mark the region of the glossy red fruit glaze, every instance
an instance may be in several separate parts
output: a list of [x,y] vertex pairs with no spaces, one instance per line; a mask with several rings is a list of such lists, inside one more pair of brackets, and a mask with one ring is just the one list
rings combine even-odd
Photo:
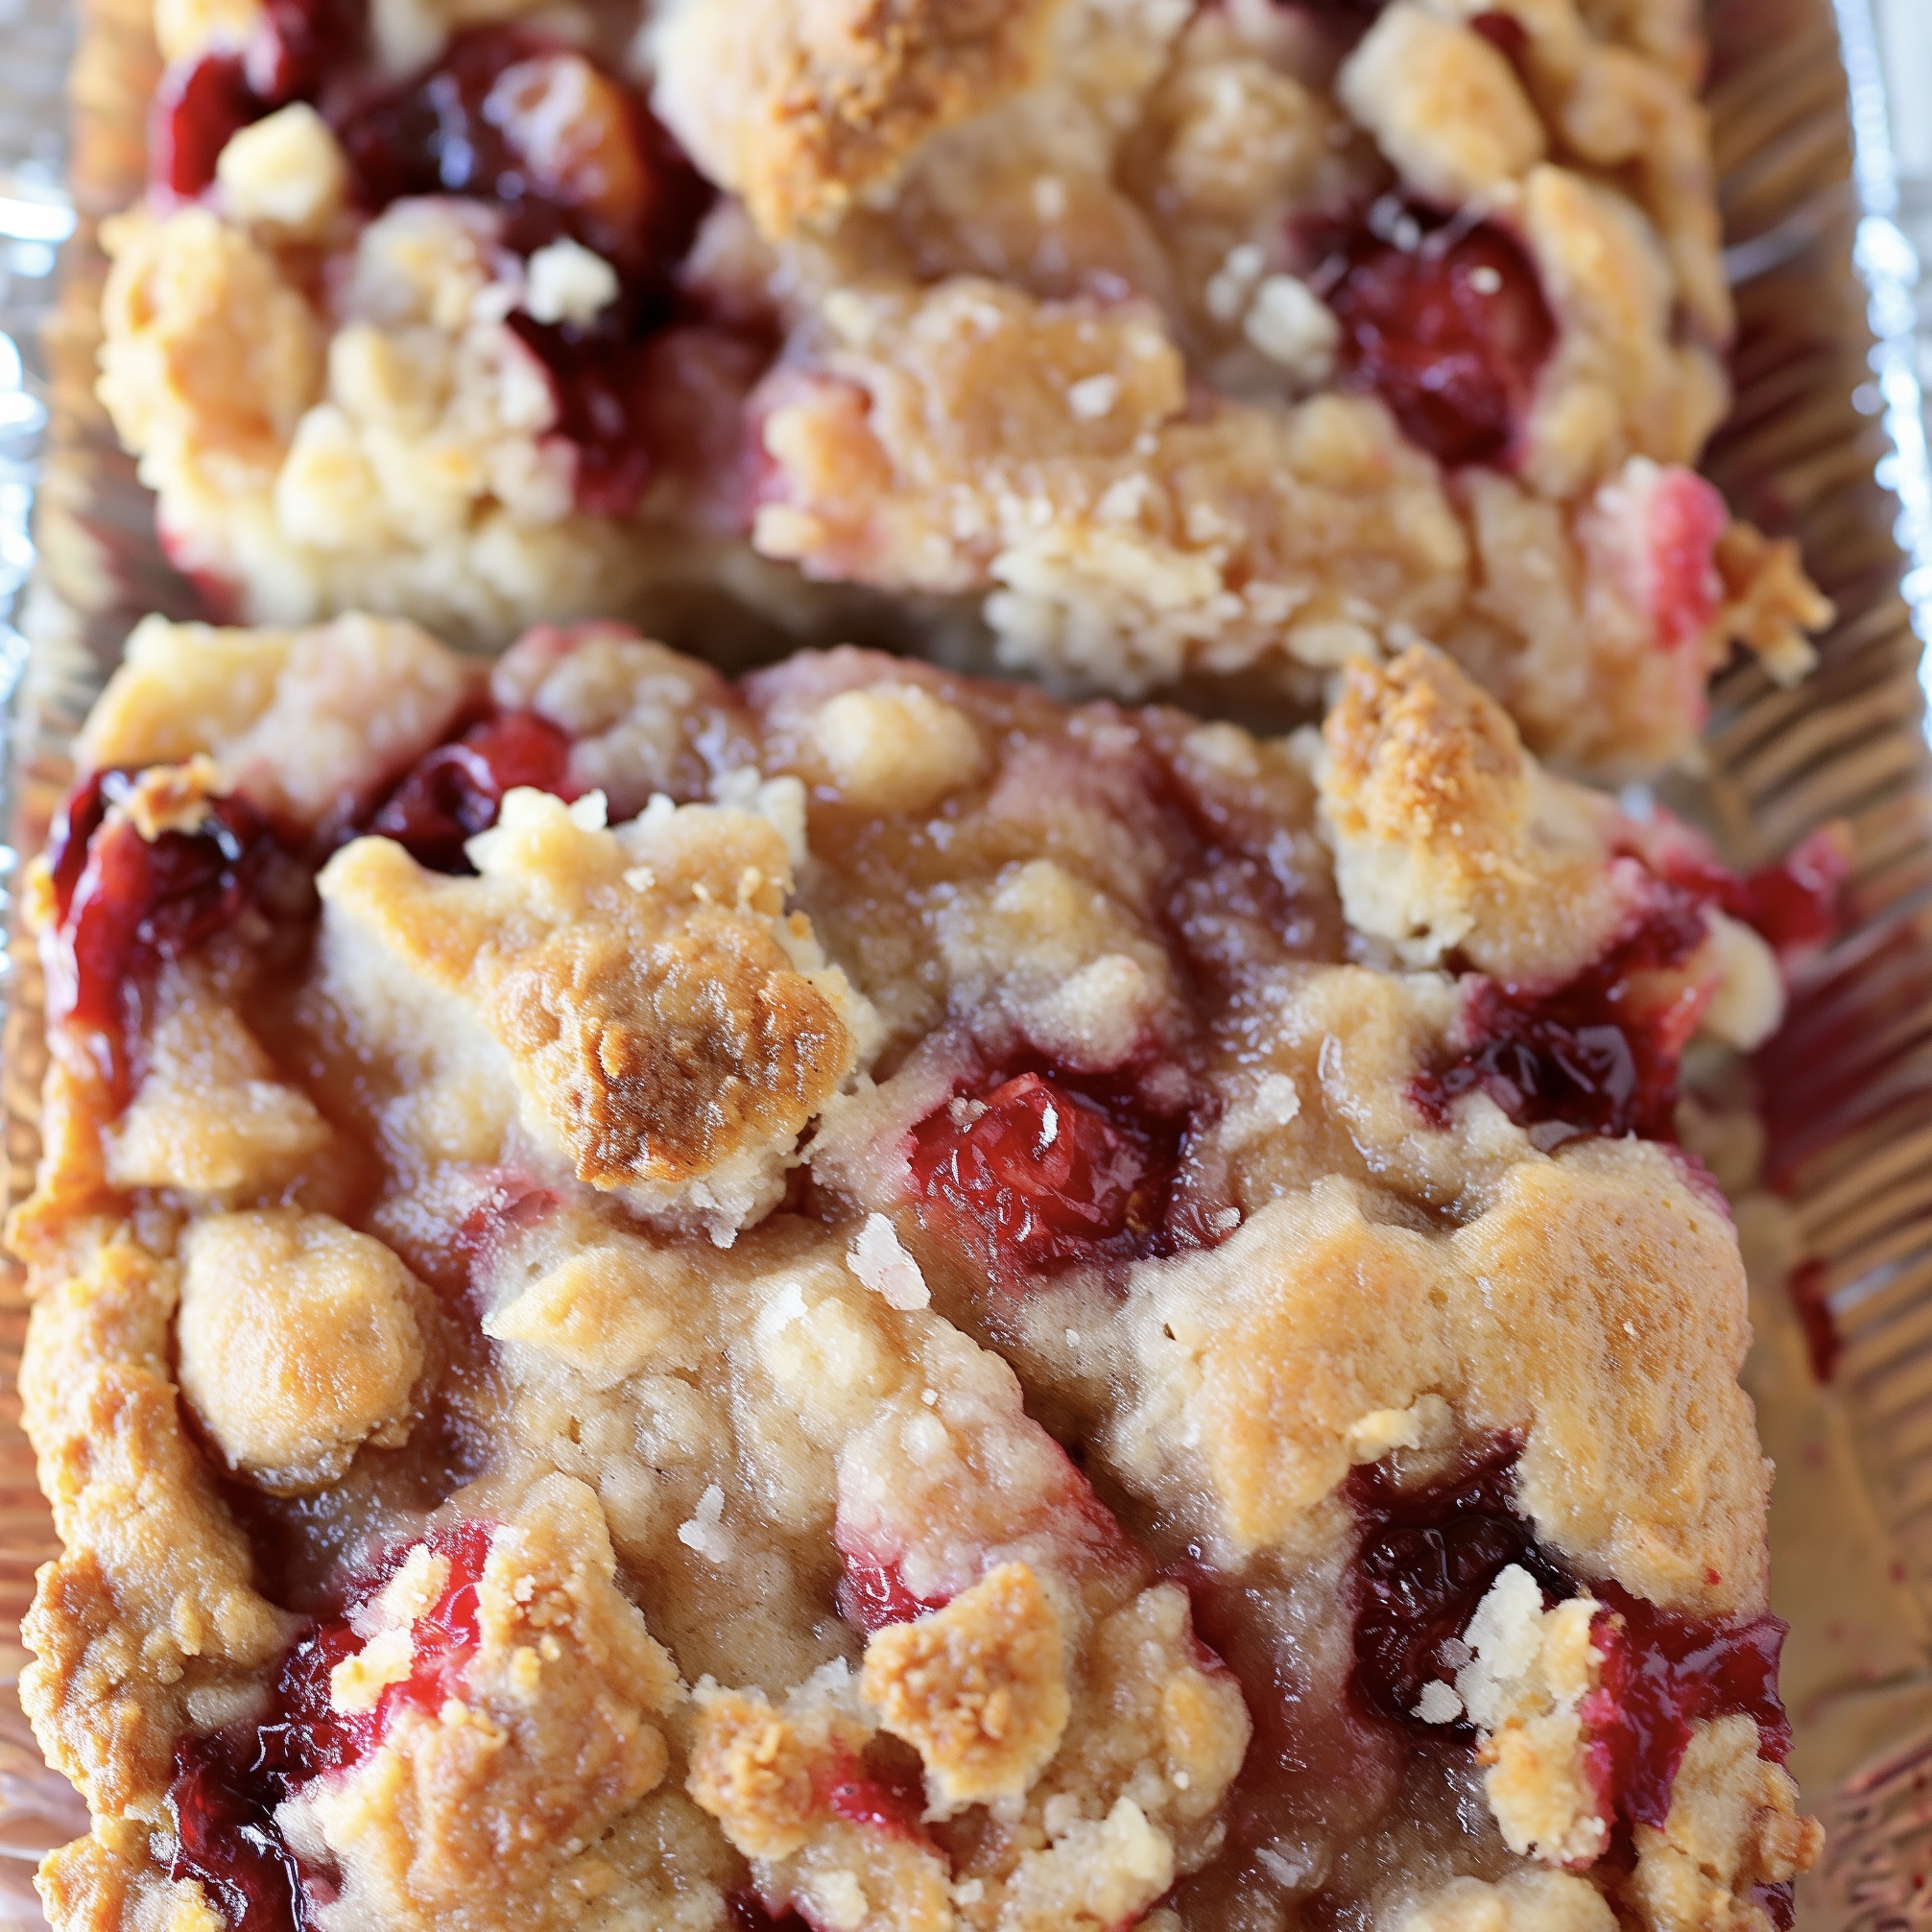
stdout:
[[845,1568],[836,1589],[836,1604],[840,1616],[849,1625],[869,1635],[888,1626],[909,1622],[944,1606],[950,1597],[922,1598],[915,1595],[905,1585],[898,1562],[878,1562],[860,1555],[845,1554]]
[[690,240],[710,195],[638,97],[585,54],[519,26],[490,25],[460,31],[431,68],[342,119],[338,131],[351,167],[356,202],[372,214],[403,196],[446,193],[481,198],[502,211],[505,244],[525,254],[566,234],[608,260],[627,284],[661,287]]
[[1776,1688],[1785,1624],[1772,1615],[1724,1622],[1689,1618],[1658,1608],[1606,1582],[1585,1586],[1608,1607],[1591,1633],[1601,1659],[1600,1684],[1579,1706],[1586,1730],[1586,1753],[1593,1783],[1627,1820],[1660,1827],[1666,1823],[1673,1782],[1696,1723],[1736,1714],[1749,1715],[1757,1725],[1760,1755],[1780,1764],[1789,1753],[1792,1730]]
[[1804,955],[1828,942],[1839,931],[1841,892],[1851,866],[1850,835],[1843,824],[1835,822],[1814,830],[1782,860],[1743,876],[1689,851],[1671,851],[1658,867],[1663,876],[1754,929],[1781,958]]
[[460,1697],[470,1662],[480,1643],[478,1588],[489,1551],[491,1525],[468,1520],[428,1538],[429,1546],[448,1561],[448,1575],[438,1600],[413,1626],[414,1665],[408,1678],[385,1687],[375,1712],[375,1737],[378,1743],[398,1715],[412,1707],[433,1717],[450,1697]]
[[1440,1735],[1445,1727],[1426,1725],[1414,1715],[1425,1683],[1454,1680],[1440,1654],[1444,1641],[1460,1637],[1498,1574],[1512,1563],[1527,1568],[1546,1589],[1567,1597],[1575,1588],[1558,1563],[1538,1548],[1531,1525],[1515,1511],[1515,1443],[1504,1441],[1465,1472],[1411,1491],[1395,1489],[1376,1465],[1351,1478],[1348,1492],[1362,1529],[1356,1565],[1360,1581],[1351,1689],[1364,1709]]
[[51,830],[48,853],[58,916],[48,985],[49,1017],[86,1026],[105,1042],[105,1067],[118,1093],[126,1094],[128,1024],[141,984],[165,961],[179,957],[242,918],[264,891],[279,889],[290,863],[263,818],[240,796],[208,800],[202,824],[194,831],[167,830],[149,841],[128,821],[107,823],[108,808],[131,795],[135,775],[113,768],[96,774],[68,798]]
[[1777,1885],[1759,1885],[1752,1888],[1748,1896],[1764,1913],[1777,1932],[1795,1932],[1795,1886],[1788,1881]]
[[370,817],[368,830],[399,842],[425,868],[451,874],[472,871],[463,848],[468,838],[494,825],[505,794],[517,787],[531,787],[565,798],[575,797],[567,779],[570,741],[561,729],[532,713],[505,713],[470,727],[456,742],[436,748],[419,760]]
[[926,1838],[921,1822],[925,1800],[918,1775],[910,1769],[889,1772],[853,1758],[840,1765],[823,1785],[823,1801],[829,1812],[843,1821],[903,1836]]
[[367,0],[266,0],[244,54],[250,84],[266,106],[321,95],[332,75],[352,71],[365,60],[368,32]]
[[1501,1569],[1515,1563],[1531,1573],[1551,1602],[1586,1592],[1605,1607],[1591,1633],[1601,1659],[1600,1683],[1583,1702],[1586,1766],[1605,1814],[1661,1827],[1668,1813],[1672,1786],[1694,1724],[1734,1714],[1750,1715],[1757,1727],[1761,1755],[1781,1763],[1790,1749],[1791,1729],[1776,1689],[1784,1624],[1771,1615],[1732,1620],[1697,1619],[1658,1608],[1608,1581],[1578,1580],[1562,1561],[1542,1547],[1515,1505],[1515,1444],[1506,1439],[1460,1475],[1412,1491],[1395,1490],[1377,1466],[1351,1477],[1348,1491],[1362,1528],[1356,1564],[1360,1580],[1351,1688],[1364,1708],[1440,1737],[1451,1728],[1423,1723],[1413,1715],[1426,1682],[1454,1679],[1441,1653],[1444,1641],[1460,1637]]
[[251,1932],[299,1932],[310,1922],[301,1871],[273,1817],[279,1795],[253,1765],[221,1736],[183,1738],[177,1747],[167,1802],[177,1841],[168,1871],[171,1880],[197,1879],[228,1925]]
[[625,516],[632,513],[656,468],[652,441],[653,403],[648,390],[653,370],[652,341],[622,334],[611,338],[561,324],[542,324],[520,313],[509,318],[509,325],[541,366],[557,411],[553,432],[577,452],[572,502],[584,515]]
[[260,118],[267,108],[250,85],[242,55],[219,52],[169,66],[155,94],[149,132],[150,179],[155,185],[183,199],[198,197],[214,182],[219,154],[235,131]]
[[1708,995],[1708,989],[1689,989],[1678,997],[1658,1004],[1641,985],[1641,975],[1681,966],[1707,937],[1702,905],[1692,894],[1668,886],[1648,918],[1599,962],[1557,990],[1531,990],[1487,979],[1471,983],[1461,1022],[1470,1043],[1453,1058],[1415,1077],[1409,1096],[1435,1127],[1445,1128],[1456,1098],[1480,1087],[1519,1126],[1558,1120],[1586,1132],[1615,1137],[1633,1133],[1658,1139],[1673,1138],[1679,1060]]
[[1527,49],[1529,38],[1528,31],[1516,16],[1508,12],[1492,12],[1475,15],[1469,22],[1470,28],[1503,54],[1513,66],[1519,64]]
[[1410,209],[1395,219],[1421,231],[1418,245],[1406,249],[1363,227],[1347,236],[1313,279],[1342,325],[1341,370],[1345,380],[1382,398],[1409,439],[1447,465],[1507,462],[1527,416],[1538,373],[1555,342],[1556,328],[1529,257],[1513,238],[1491,224],[1443,226],[1425,210]]
[[1029,1072],[999,1083],[980,1100],[960,1096],[915,1128],[912,1168],[921,1224],[961,1241],[1005,1285],[1074,1262],[1150,1250],[1160,1227],[1167,1173],[1149,1133],[1055,1077]]
[[[291,1647],[278,1669],[268,1716],[259,1724],[180,1741],[167,1801],[176,1825],[177,1847],[169,1875],[200,1879],[231,1925],[248,1932],[301,1932],[311,1920],[302,1871],[274,1820],[274,1807],[303,1782],[353,1764],[377,1747],[397,1713],[408,1705],[433,1712],[460,1686],[478,1640],[476,1590],[489,1545],[490,1525],[467,1521],[433,1533],[424,1540],[450,1562],[450,1574],[435,1605],[413,1626],[416,1662],[410,1678],[387,1687],[373,1713],[344,1716],[329,1702],[330,1672],[364,1643],[345,1617],[323,1621]],[[393,1577],[414,1545],[390,1551],[360,1582],[359,1596],[366,1601]]]

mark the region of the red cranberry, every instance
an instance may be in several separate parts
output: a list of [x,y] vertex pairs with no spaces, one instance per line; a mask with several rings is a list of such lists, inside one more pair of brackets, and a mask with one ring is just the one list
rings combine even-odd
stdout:
[[234,132],[260,118],[267,108],[250,85],[242,55],[213,52],[192,61],[169,66],[155,95],[149,137],[151,181],[172,194],[188,200],[203,193],[214,182],[219,155]]
[[1357,1564],[1361,1589],[1355,1630],[1353,1693],[1369,1711],[1441,1733],[1413,1715],[1429,1682],[1452,1682],[1454,1673],[1441,1657],[1443,1643],[1459,1638],[1499,1573],[1512,1564],[1523,1566],[1559,1596],[1574,1594],[1574,1584],[1538,1549],[1531,1527],[1515,1509],[1514,1465],[1517,1447],[1506,1442],[1462,1475],[1413,1491],[1396,1490],[1376,1467],[1352,1480],[1351,1493],[1363,1530]]
[[1502,462],[1513,454],[1538,372],[1555,341],[1556,328],[1529,257],[1510,235],[1491,224],[1447,224],[1415,207],[1395,215],[1390,227],[1403,230],[1395,241],[1382,238],[1365,227],[1348,235],[1315,278],[1342,326],[1341,369],[1346,381],[1383,399],[1410,441],[1449,465]]
[[1777,1932],[1795,1932],[1795,1886],[1788,1881],[1777,1885],[1757,1885],[1751,1888],[1749,1896],[1764,1913]]
[[323,1621],[295,1644],[284,1657],[276,1680],[272,1715],[258,1728],[255,1770],[275,1774],[290,1786],[357,1761],[375,1747],[377,1728],[374,1713],[347,1715],[335,1711],[330,1701],[330,1676],[335,1666],[359,1651],[363,1642],[345,1618]]
[[925,1837],[921,1822],[925,1795],[917,1772],[902,1768],[886,1769],[854,1760],[840,1765],[823,1788],[823,1802],[836,1818],[900,1836]]
[[430,751],[405,776],[370,820],[370,831],[396,840],[425,868],[451,874],[472,871],[463,849],[467,839],[494,825],[505,794],[517,787],[532,787],[567,798],[574,796],[567,783],[570,742],[561,729],[533,713],[509,713],[476,724],[455,742]]
[[273,1818],[278,1796],[224,1736],[183,1738],[177,1748],[167,1801],[177,1842],[168,1871],[171,1880],[197,1879],[229,1925],[251,1932],[298,1932],[309,1923],[306,1892],[298,1864]]
[[1492,12],[1475,15],[1469,22],[1471,29],[1497,49],[1515,66],[1519,66],[1527,50],[1529,38],[1527,30],[1516,16],[1509,12]]
[[[409,1705],[434,1712],[461,1684],[478,1641],[477,1586],[489,1552],[489,1525],[465,1522],[433,1533],[425,1541],[449,1561],[450,1573],[437,1603],[413,1626],[417,1663],[408,1680],[387,1686],[374,1712],[348,1717],[332,1709],[329,1697],[330,1672],[363,1644],[346,1618],[322,1623],[291,1647],[278,1671],[268,1715],[260,1724],[180,1740],[168,1798],[178,1840],[170,1876],[200,1879],[230,1923],[244,1932],[302,1932],[310,1918],[302,1871],[274,1820],[275,1805],[314,1777],[352,1765],[377,1746],[398,1710]],[[364,1594],[372,1595],[400,1566],[411,1545],[391,1552],[364,1580]]]
[[358,65],[365,52],[368,25],[366,0],[266,0],[261,16],[250,35],[245,56],[250,84],[264,103],[276,105],[320,94],[331,74]]
[[487,1254],[513,1232],[538,1225],[558,1205],[561,1197],[556,1190],[541,1186],[514,1171],[505,1169],[490,1183],[485,1197],[465,1220],[452,1244],[467,1259],[474,1260]]
[[1029,1072],[996,1085],[983,1101],[956,1100],[915,1129],[912,1168],[922,1225],[947,1231],[977,1254],[995,1277],[1010,1284],[1029,1274],[1146,1247],[1160,1230],[1166,1175],[1150,1135],[1057,1078]]
[[1415,1077],[1410,1097],[1435,1126],[1445,1127],[1455,1099],[1473,1089],[1485,1090],[1516,1125],[1557,1120],[1606,1136],[1673,1137],[1679,1059],[1697,1008],[1676,1002],[1634,1012],[1634,976],[1682,965],[1707,936],[1701,904],[1689,894],[1672,887],[1635,932],[1583,973],[1556,990],[1539,991],[1488,980],[1476,982],[1466,999],[1462,1023],[1473,1041],[1457,1056]]
[[686,248],[708,197],[700,180],[635,96],[584,54],[517,27],[493,24],[459,32],[433,68],[346,118],[339,131],[362,205],[374,212],[408,195],[459,194],[492,202],[504,211],[508,245],[525,253],[567,234],[610,261],[626,281],[663,281],[669,266]]
[[241,797],[211,799],[195,830],[167,830],[149,841],[128,821],[107,823],[108,809],[131,796],[135,775],[111,768],[97,774],[70,796],[51,829],[49,854],[59,918],[48,994],[50,1017],[77,1022],[101,1036],[116,1088],[125,1090],[127,1031],[140,985],[165,961],[179,958],[267,899],[293,901],[297,871],[261,816]]
[[471,1660],[481,1641],[478,1619],[480,1581],[488,1559],[491,1530],[486,1522],[466,1521],[432,1535],[428,1545],[449,1562],[448,1575],[438,1600],[413,1626],[415,1662],[409,1678],[386,1687],[374,1714],[378,1740],[403,1708],[414,1708],[434,1716],[447,1700],[461,1695]]
[[557,414],[554,433],[577,452],[572,500],[577,510],[586,515],[623,517],[632,513],[656,470],[652,432],[654,402],[650,394],[654,341],[622,334],[609,336],[565,324],[542,324],[520,313],[511,316],[509,325],[542,366]]
[[1353,1690],[1366,1708],[1440,1735],[1448,1728],[1423,1725],[1412,1716],[1427,1682],[1453,1680],[1441,1647],[1463,1633],[1501,1569],[1514,1563],[1530,1572],[1552,1601],[1586,1592],[1605,1607],[1592,1631],[1601,1660],[1600,1683],[1582,1705],[1588,1769],[1607,1814],[1661,1827],[1666,1819],[1674,1780],[1695,1724],[1733,1714],[1749,1715],[1757,1725],[1760,1753],[1780,1763],[1790,1750],[1791,1730],[1776,1689],[1784,1624],[1771,1615],[1736,1620],[1698,1619],[1662,1610],[1609,1582],[1580,1582],[1541,1545],[1515,1504],[1515,1443],[1505,1442],[1465,1474],[1410,1492],[1395,1490],[1377,1467],[1351,1478],[1350,1492],[1362,1526]]
[[1782,860],[1742,876],[1724,867],[1680,852],[1671,852],[1661,866],[1668,878],[1754,929],[1780,957],[1801,956],[1828,942],[1838,931],[1840,897],[1850,865],[1849,838],[1844,826],[1835,823],[1814,830]]
[[881,1562],[847,1553],[844,1571],[836,1590],[838,1614],[848,1624],[869,1635],[888,1626],[909,1622],[944,1606],[950,1597],[918,1598],[906,1586],[898,1562]]
[[1696,1619],[1666,1611],[1608,1583],[1586,1586],[1608,1608],[1592,1634],[1602,1660],[1599,1685],[1580,1706],[1589,1739],[1586,1749],[1593,1779],[1625,1819],[1660,1827],[1666,1823],[1674,1780],[1696,1724],[1732,1714],[1749,1715],[1757,1725],[1760,1754],[1781,1763],[1790,1750],[1791,1729],[1776,1688],[1785,1623],[1770,1615],[1732,1621]]

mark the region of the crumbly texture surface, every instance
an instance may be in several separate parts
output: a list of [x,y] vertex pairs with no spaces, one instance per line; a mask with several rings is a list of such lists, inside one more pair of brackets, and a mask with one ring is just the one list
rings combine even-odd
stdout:
[[[87,1795],[96,1826],[41,1873],[58,1932],[282,1926],[366,1928],[809,1925],[816,1932],[1049,1932],[1264,1926],[1752,1928],[1818,1843],[1797,1811],[1763,1659],[1766,1467],[1736,1373],[1747,1342],[1742,1267],[1723,1197],[1678,1147],[1491,1076],[1498,988],[1547,1030],[1618,961],[1612,1030],[1665,1086],[1699,1014],[1777,1022],[1778,969],[1763,939],[1678,883],[1699,842],[1542,772],[1500,708],[1439,654],[1356,665],[1324,734],[1269,741],[1166,710],[1083,706],[851,649],[800,656],[738,683],[612,625],[532,632],[485,674],[411,626],[347,621],[307,632],[148,626],[83,736],[88,769],[30,891],[53,989],[44,1166],[10,1230],[36,1295],[22,1398],[66,1553],[40,1575],[23,1695],[45,1750]],[[1485,1539],[1417,1652],[1379,1607],[1428,1584],[1412,1552],[1425,1523]],[[1633,1645],[1685,1728],[1677,1758],[1634,1771]],[[1686,1643],[1737,1662],[1721,1696],[1672,1674]]]
[[1795,679],[1828,610],[1789,546],[1736,524],[1692,468],[1727,400],[1721,359],[1730,326],[1695,41],[1675,0],[1606,11],[1570,0],[1389,0],[1379,6],[1123,0],[597,0],[564,24],[533,5],[385,0],[311,72],[282,47],[275,16],[239,1],[166,8],[155,190],[109,226],[101,396],[155,491],[168,550],[233,615],[288,624],[360,606],[499,648],[528,621],[622,614],[666,625],[707,653],[867,629],[900,645],[985,652],[1071,691],[1204,690],[1306,706],[1344,658],[1437,643],[1504,700],[1538,752],[1617,776],[1647,774],[1690,754],[1711,670],[1740,642]]

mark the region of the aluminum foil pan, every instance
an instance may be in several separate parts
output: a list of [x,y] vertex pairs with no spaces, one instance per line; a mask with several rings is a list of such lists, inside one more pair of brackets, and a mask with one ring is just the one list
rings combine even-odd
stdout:
[[[1705,0],[1712,59],[1708,95],[1740,329],[1732,365],[1738,401],[1706,465],[1741,513],[1774,534],[1794,533],[1839,612],[1811,680],[1786,692],[1743,663],[1719,682],[1702,777],[1670,789],[1670,802],[1709,825],[1736,864],[1763,863],[1827,818],[1849,821],[1856,846],[1847,933],[1796,988],[1790,1022],[1753,1066],[1765,1127],[1764,1187],[1737,1202],[1758,1338],[1748,1371],[1767,1446],[1780,1467],[1772,1518],[1774,1607],[1792,1624],[1783,1681],[1797,1733],[1792,1766],[1831,1832],[1824,1864],[1798,1891],[1803,1932],[1882,1932],[1932,1922],[1932,751],[1925,732],[1932,614],[1932,475],[1921,376],[1932,386],[1932,288],[1918,274],[1932,229],[1932,0]],[[16,866],[40,844],[68,775],[71,738],[135,618],[151,609],[193,615],[194,595],[158,554],[148,501],[91,395],[101,260],[93,224],[140,191],[145,105],[156,69],[145,0],[0,2],[0,1144],[10,1200],[31,1185],[42,1048],[37,965],[10,917]],[[18,1620],[54,1541],[12,1393],[26,1314],[17,1280],[0,1275],[0,1927],[41,1923],[30,1878],[39,1853],[86,1827],[79,1800],[39,1759],[17,1708]]]

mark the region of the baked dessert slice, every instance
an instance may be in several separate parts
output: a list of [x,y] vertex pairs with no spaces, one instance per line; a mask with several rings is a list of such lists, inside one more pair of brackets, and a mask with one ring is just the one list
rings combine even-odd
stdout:
[[1116,1928],[1781,1926],[1819,1831],[1797,1811],[1765,1591],[1767,1467],[1735,1374],[1746,1344],[1744,1278],[1723,1194],[1671,1133],[1682,1055],[1747,1049],[1777,1022],[1783,957],[1824,935],[1841,862],[1827,840],[1753,880],[1727,873],[1696,834],[1544,774],[1497,705],[1434,652],[1354,667],[1324,731],[1273,742],[1165,710],[1084,705],[851,649],[799,656],[737,683],[614,625],[534,631],[486,671],[407,623],[350,616],[305,632],[143,626],[81,738],[82,775],[29,891],[47,963],[50,1063],[39,1186],[11,1224],[36,1295],[22,1395],[66,1553],[40,1574],[23,1695],[47,1753],[87,1794],[95,1825],[40,1874],[56,1927],[189,1927]]
[[1202,685],[1308,704],[1343,660],[1436,641],[1502,698],[1538,752],[1623,775],[1683,758],[1698,734],[1706,677],[1739,640],[1795,678],[1828,609],[1787,546],[1736,523],[1691,467],[1727,400],[1721,353],[1729,326],[1692,33],[1677,0],[1604,9],[1564,1],[999,0],[986,5],[600,0],[563,12],[402,0],[169,0],[148,203],[111,225],[101,395],[155,490],[166,544],[220,608],[264,622],[378,608],[498,646],[531,619],[639,611],[715,651],[723,604],[751,605],[791,635],[948,636],[1060,682],[1126,695]]

